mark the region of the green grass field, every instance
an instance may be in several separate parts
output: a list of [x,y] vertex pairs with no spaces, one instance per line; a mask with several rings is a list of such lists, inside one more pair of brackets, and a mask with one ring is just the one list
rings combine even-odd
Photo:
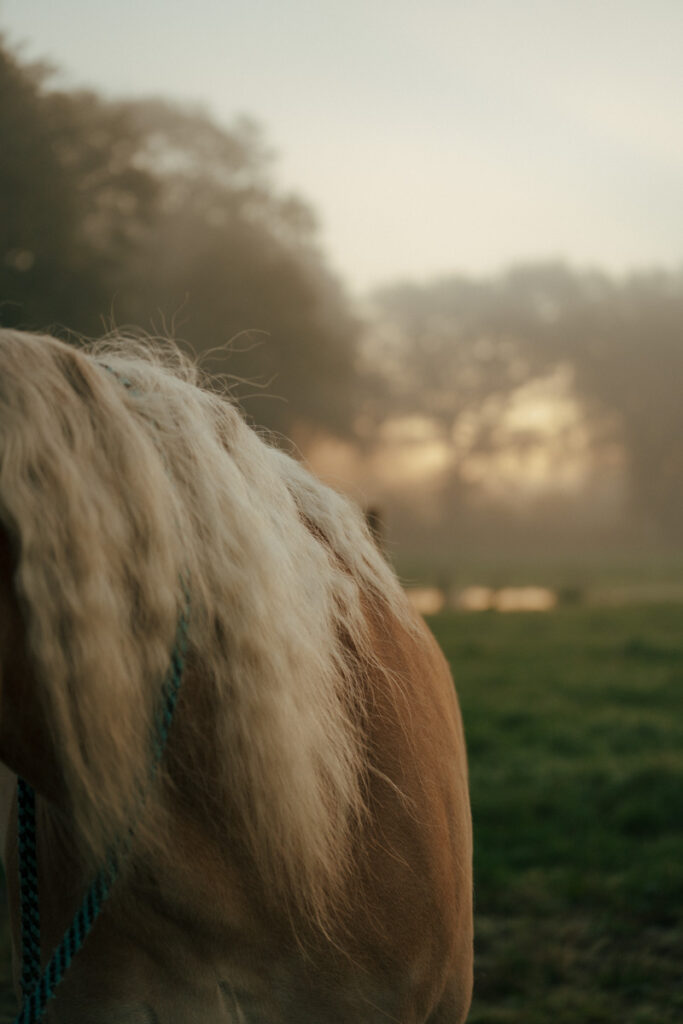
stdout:
[[673,1024],[683,1019],[683,607],[660,605],[637,609],[568,609],[547,615],[443,615],[430,623],[451,663],[461,701],[468,740],[475,841],[476,967],[471,1024],[615,1024]]
[[[683,606],[657,605],[641,608],[607,609],[567,608],[548,615],[448,614],[429,621],[451,662],[463,710],[468,739],[475,840],[476,964],[471,1024],[678,1024],[683,1017]],[[8,953],[4,956],[2,977],[7,977]]]

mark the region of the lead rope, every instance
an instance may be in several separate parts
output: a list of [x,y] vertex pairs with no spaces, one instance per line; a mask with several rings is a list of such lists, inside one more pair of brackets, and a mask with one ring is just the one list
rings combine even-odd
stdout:
[[18,778],[18,828],[21,918],[22,973],[21,978],[22,993],[27,994],[40,978],[40,919],[37,886],[35,800],[35,791],[24,779]]
[[[82,947],[109,894],[118,874],[119,865],[130,847],[135,827],[130,828],[127,836],[107,856],[106,863],[91,883],[81,905],[41,974],[40,956],[40,928],[36,846],[35,792],[28,782],[20,778],[18,782],[18,830],[21,918],[22,964],[21,980],[22,990],[22,1008],[12,1024],[39,1024],[46,1007],[74,957]],[[185,606],[179,617],[171,663],[162,687],[162,700],[154,716],[153,757],[150,773],[152,782],[156,775],[167,740],[177,701],[186,657],[190,602],[190,595],[185,581],[181,578]]]

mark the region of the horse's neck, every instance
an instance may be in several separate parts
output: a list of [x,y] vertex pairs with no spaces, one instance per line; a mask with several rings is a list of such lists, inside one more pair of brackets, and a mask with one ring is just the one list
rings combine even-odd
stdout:
[[[249,965],[248,945],[265,955],[271,943],[261,932],[253,903],[243,891],[243,879],[231,868],[229,855],[222,862],[206,841],[183,826],[174,840],[180,850],[158,864],[136,863],[118,880],[95,928],[74,959],[49,1008],[46,1020],[55,1024],[202,1024],[240,1024],[238,989],[257,1001],[267,998],[267,987]],[[37,814],[42,961],[58,944],[87,885],[62,815],[39,796]],[[19,910],[16,803],[11,796],[7,840],[7,879],[13,938],[15,986],[18,994]],[[278,957],[277,947],[272,945],[273,963]]]

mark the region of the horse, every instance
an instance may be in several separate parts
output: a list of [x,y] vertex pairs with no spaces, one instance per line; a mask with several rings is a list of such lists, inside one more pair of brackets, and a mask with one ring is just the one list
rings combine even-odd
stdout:
[[[357,508],[249,425],[233,401],[172,344],[121,336],[75,345],[47,336],[2,329],[0,339],[0,784],[15,990],[24,1007],[22,1021],[85,1024],[456,1024],[467,1016],[472,990],[472,842],[465,743],[458,701],[446,661],[422,619],[412,610]],[[77,938],[38,1006],[21,969],[32,945],[42,974],[74,914]],[[23,889],[21,785],[33,795],[33,865],[40,915]],[[154,756],[154,734],[171,661],[177,684],[163,745]],[[118,874],[77,911],[90,880],[115,860]],[[184,625],[184,654],[177,654],[178,623]]]

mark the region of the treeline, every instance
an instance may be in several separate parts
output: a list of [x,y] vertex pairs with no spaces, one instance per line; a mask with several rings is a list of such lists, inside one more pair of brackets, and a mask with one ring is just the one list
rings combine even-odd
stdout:
[[[273,183],[272,156],[257,126],[246,118],[221,128],[204,112],[157,100],[110,102],[91,92],[57,90],[47,69],[22,63],[0,39],[0,324],[98,335],[115,325],[177,336],[206,358],[207,369],[233,375],[237,395],[255,422],[301,440],[318,432],[344,438],[366,451],[381,449],[385,423],[420,416],[453,454],[431,496],[426,534],[437,548],[529,540],[553,548],[573,531],[600,543],[614,535],[629,544],[638,536],[666,544],[683,541],[683,416],[679,391],[683,377],[683,273],[640,273],[618,279],[553,263],[519,267],[489,278],[450,276],[427,284],[397,283],[374,294],[375,316],[362,324],[318,249],[315,216],[299,197],[281,194]],[[593,473],[581,494],[545,493],[521,508],[485,500],[467,468],[475,458],[514,448],[529,453],[540,442],[531,426],[501,436],[500,423],[524,384],[549,377],[565,371],[581,413]],[[407,537],[419,528],[419,489],[407,485],[403,492],[372,493]],[[622,492],[596,525],[605,495],[600,473],[617,458]],[[554,437],[558,467],[564,458],[563,437]],[[567,459],[576,437],[566,428]]]
[[92,92],[55,90],[48,68],[21,63],[0,37],[0,324],[31,329],[71,330],[91,337],[113,327],[131,326],[162,334],[175,333],[200,354],[224,347],[206,365],[213,371],[226,372],[244,383],[236,388],[252,418],[273,430],[288,432],[299,422],[343,436],[349,433],[357,394],[355,363],[359,325],[338,282],[328,270],[316,243],[316,221],[309,207],[297,196],[280,194],[271,181],[272,157],[256,124],[244,118],[225,130],[201,110],[188,109],[160,100],[109,102]]
[[[517,535],[533,542],[543,538],[548,550],[572,532],[596,529],[592,540],[631,539],[666,545],[683,541],[683,401],[683,272],[651,271],[615,278],[599,272],[579,272],[557,262],[519,267],[490,278],[447,277],[426,285],[396,284],[377,293],[374,364],[384,369],[371,406],[371,432],[389,415],[421,415],[432,421],[440,438],[458,441],[458,456],[443,477],[441,489],[441,523],[463,537],[493,540]],[[585,490],[577,495],[544,494],[513,514],[503,498],[498,509],[482,503],[476,487],[462,471],[469,458],[494,454],[501,448],[531,452],[540,434],[532,425],[501,435],[500,425],[521,387],[550,377],[562,372],[581,414],[582,442],[593,471]],[[619,492],[598,529],[597,503],[604,499],[604,467],[620,466]],[[555,436],[557,469],[577,438],[569,428]]]

